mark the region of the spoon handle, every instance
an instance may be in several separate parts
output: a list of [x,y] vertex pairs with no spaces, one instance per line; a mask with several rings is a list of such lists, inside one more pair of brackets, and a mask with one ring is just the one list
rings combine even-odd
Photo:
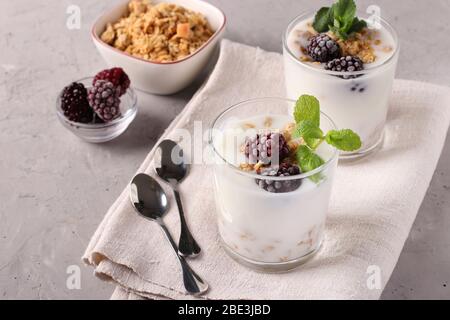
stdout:
[[174,194],[178,208],[180,219],[181,229],[180,233],[180,237],[178,247],[178,251],[181,256],[190,257],[194,257],[199,254],[201,250],[198,244],[192,235],[187,225],[180,195],[177,189],[173,187]]
[[170,233],[161,218],[156,221],[161,227],[167,239],[172,246],[181,265],[182,269],[184,286],[186,290],[189,294],[196,295],[200,295],[204,293],[208,290],[208,284],[203,280],[193,271],[184,258],[178,254],[177,247]]

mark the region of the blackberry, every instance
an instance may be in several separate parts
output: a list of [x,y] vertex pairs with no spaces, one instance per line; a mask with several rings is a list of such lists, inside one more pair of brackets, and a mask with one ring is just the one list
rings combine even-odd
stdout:
[[[328,70],[342,72],[351,72],[360,71],[364,69],[363,62],[358,57],[352,56],[346,56],[344,57],[338,58],[331,61],[325,64],[325,69]],[[357,77],[359,76],[351,75],[343,75],[345,76],[340,76],[341,78],[346,79],[352,79]]]
[[[258,186],[263,189],[269,192],[274,193],[284,193],[291,192],[299,188],[303,180],[299,179],[282,181],[267,180],[261,179],[256,179],[255,181]],[[269,176],[276,177],[274,176],[282,177],[293,176],[301,174],[300,168],[296,165],[289,163],[282,163],[279,167],[264,169],[259,172],[260,175],[265,176]]]
[[91,123],[94,118],[94,111],[90,106],[88,100],[88,94],[86,89],[83,84],[74,82],[63,89],[63,92],[61,96],[61,108],[65,116],[71,121],[81,123]]
[[130,85],[130,81],[128,76],[124,71],[122,68],[114,68],[110,69],[104,70],[100,72],[95,76],[93,82],[93,86],[99,80],[106,80],[110,82],[115,86],[120,88],[120,95],[122,95],[126,92]]
[[251,164],[255,164],[259,161],[265,164],[273,163],[274,164],[278,164],[285,158],[289,155],[289,150],[285,137],[280,133],[270,133],[258,134],[252,137],[246,137],[245,144],[245,154]]
[[113,120],[121,115],[119,106],[120,104],[120,87],[115,87],[113,83],[105,80],[97,80],[94,86],[89,90],[88,99],[90,104],[94,110],[99,117],[106,122]]
[[94,113],[96,112],[93,112],[94,114],[93,124],[103,124],[106,122],[100,118],[97,114]]
[[326,34],[319,34],[309,39],[307,50],[309,55],[314,61],[321,62],[327,62],[340,57],[341,55],[341,51],[339,46],[336,41],[334,41],[331,37]]
[[353,92],[357,92],[361,93],[365,92],[366,88],[364,84],[362,83],[352,83],[350,87],[350,90]]

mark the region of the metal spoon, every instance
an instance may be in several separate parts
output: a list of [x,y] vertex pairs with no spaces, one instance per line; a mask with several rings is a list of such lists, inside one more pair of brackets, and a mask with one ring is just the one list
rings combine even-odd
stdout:
[[184,162],[183,151],[177,143],[171,140],[164,140],[159,145],[157,155],[159,154],[160,158],[155,158],[155,169],[158,175],[164,180],[170,184],[173,190],[178,208],[180,218],[181,228],[179,243],[178,244],[179,252],[182,256],[191,257],[197,256],[201,250],[191,233],[187,225],[178,188],[179,183],[184,179],[188,171],[188,165]]
[[144,217],[150,220],[157,222],[163,230],[166,237],[173,248],[182,267],[184,286],[187,292],[194,295],[199,295],[207,291],[209,285],[201,279],[190,267],[184,258],[178,254],[178,249],[162,219],[168,208],[168,202],[166,194],[157,181],[151,177],[145,174],[138,174],[133,179],[130,186],[130,197],[132,204],[137,212]]

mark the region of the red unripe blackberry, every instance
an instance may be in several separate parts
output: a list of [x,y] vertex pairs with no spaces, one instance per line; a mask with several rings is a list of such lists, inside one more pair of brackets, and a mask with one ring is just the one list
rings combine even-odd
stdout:
[[105,80],[110,82],[116,87],[120,87],[120,95],[122,95],[126,92],[130,85],[130,81],[128,76],[124,71],[122,68],[113,68],[111,69],[107,69],[100,72],[95,76],[93,82],[93,86],[99,80]]

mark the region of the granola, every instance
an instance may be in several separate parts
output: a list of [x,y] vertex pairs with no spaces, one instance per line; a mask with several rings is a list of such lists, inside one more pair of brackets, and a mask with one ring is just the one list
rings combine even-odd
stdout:
[[202,14],[191,11],[183,7],[174,4],[164,3],[153,4],[148,0],[131,0],[128,5],[128,15],[122,18],[117,22],[112,24],[108,24],[101,36],[101,40],[110,45],[133,56],[156,62],[171,62],[179,60],[191,54],[201,47],[214,33],[208,21]]
[[375,61],[376,57],[372,43],[373,42],[372,37],[373,37],[372,33],[364,29],[361,33],[356,33],[346,40],[338,39],[338,43],[342,50],[344,56],[350,55],[352,56],[356,56],[361,59],[365,63],[371,63]]

